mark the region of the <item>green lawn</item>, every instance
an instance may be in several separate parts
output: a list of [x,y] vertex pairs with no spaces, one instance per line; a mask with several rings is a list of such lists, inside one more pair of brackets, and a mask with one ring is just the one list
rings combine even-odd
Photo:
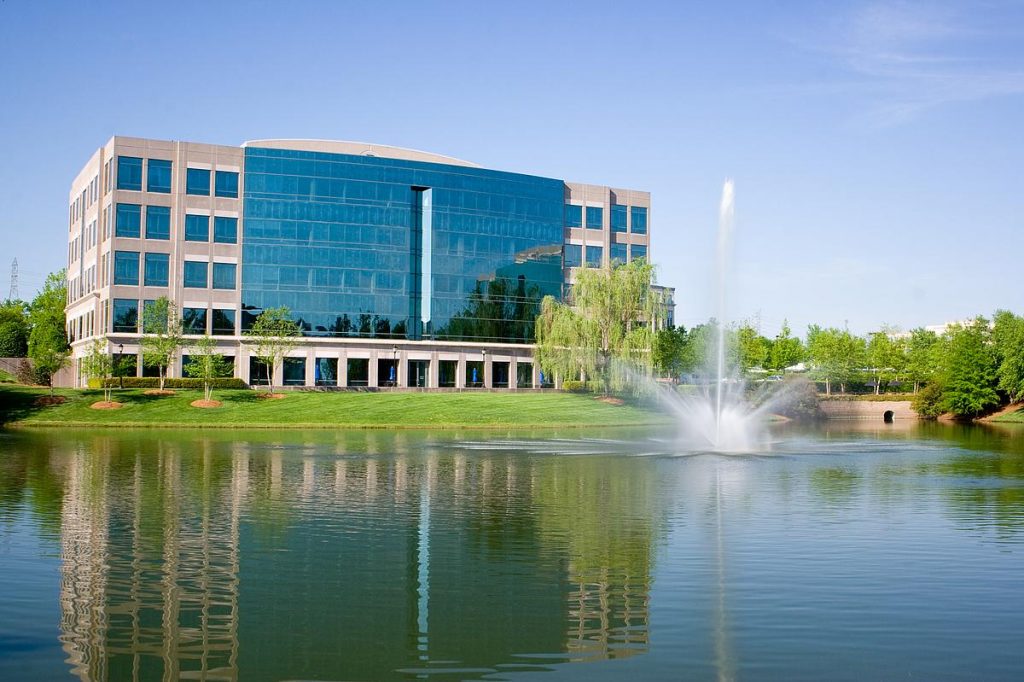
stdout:
[[1017,410],[1003,414],[992,419],[993,422],[1010,423],[1024,423],[1024,405]]
[[57,406],[37,407],[34,400],[47,394],[46,390],[0,385],[0,423],[17,426],[194,427],[307,428],[406,428],[611,426],[668,423],[667,416],[635,405],[610,405],[591,396],[552,392],[526,393],[288,392],[283,399],[259,399],[255,390],[215,390],[214,399],[224,402],[222,407],[211,409],[192,408],[189,402],[203,397],[199,391],[180,390],[173,396],[145,396],[142,390],[114,391],[114,399],[124,404],[120,410],[94,410],[89,406],[102,398],[102,391],[57,390],[68,402]]

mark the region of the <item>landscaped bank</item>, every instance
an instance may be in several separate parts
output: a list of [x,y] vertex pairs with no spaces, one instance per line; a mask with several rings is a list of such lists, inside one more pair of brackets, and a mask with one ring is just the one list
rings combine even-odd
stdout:
[[193,408],[190,403],[203,397],[201,391],[181,390],[170,396],[147,395],[141,390],[114,391],[113,400],[123,404],[120,409],[96,410],[90,406],[104,398],[101,391],[58,390],[57,395],[66,399],[62,405],[41,406],[36,403],[49,394],[45,390],[20,387],[0,387],[0,422],[9,426],[279,428],[413,428],[622,426],[668,423],[669,417],[633,404],[613,405],[590,396],[561,393],[421,393],[289,392],[279,399],[268,399],[252,390],[220,390],[213,395],[223,406],[210,409]]

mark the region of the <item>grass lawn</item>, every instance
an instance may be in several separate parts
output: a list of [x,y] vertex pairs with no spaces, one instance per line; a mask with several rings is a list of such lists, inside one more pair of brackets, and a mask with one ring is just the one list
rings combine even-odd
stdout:
[[49,393],[44,389],[0,385],[0,422],[15,426],[136,427],[354,428],[409,428],[618,426],[669,423],[669,417],[633,404],[611,405],[590,396],[555,392],[523,393],[289,392],[281,399],[261,399],[251,390],[215,390],[213,398],[224,403],[220,408],[202,409],[189,406],[192,401],[202,398],[201,391],[179,390],[172,396],[146,396],[141,389],[115,390],[113,400],[123,403],[121,410],[94,410],[90,405],[103,399],[101,391],[57,389],[56,394],[66,398],[65,404],[44,407],[35,405],[36,399]]
[[1024,423],[1024,406],[1021,406],[1016,410],[1005,413],[995,417],[991,420],[994,422],[1007,423]]

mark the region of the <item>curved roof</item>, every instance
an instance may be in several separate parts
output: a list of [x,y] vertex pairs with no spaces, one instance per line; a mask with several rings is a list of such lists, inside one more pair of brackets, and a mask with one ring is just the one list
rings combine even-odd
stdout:
[[350,141],[303,139],[264,139],[245,141],[241,147],[259,147],[302,151],[369,156],[479,168],[478,164],[444,155],[392,146]]

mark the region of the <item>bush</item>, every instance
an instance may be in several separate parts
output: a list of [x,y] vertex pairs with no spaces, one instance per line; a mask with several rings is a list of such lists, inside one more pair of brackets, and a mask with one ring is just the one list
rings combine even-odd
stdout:
[[31,361],[27,359],[22,359],[16,368],[15,377],[18,383],[28,385],[45,385],[47,382],[47,376],[41,372],[37,372]]
[[913,409],[918,413],[919,417],[927,419],[936,419],[946,411],[943,403],[944,391],[942,385],[936,382],[924,386],[915,397],[912,402]]
[[[165,389],[191,389],[202,390],[204,386],[203,380],[190,378],[168,378],[165,382]],[[123,377],[123,384],[124,388],[159,388],[159,377]],[[248,385],[241,378],[220,378],[210,381],[211,389],[249,389]],[[118,388],[121,384],[121,380],[117,378],[108,378],[104,380],[106,387]],[[89,379],[89,388],[100,388],[101,384],[99,379]]]
[[589,388],[587,382],[576,380],[566,380],[562,382],[562,390],[567,392],[580,393],[588,392]]
[[774,411],[778,414],[797,421],[811,421],[823,419],[825,416],[820,406],[816,387],[813,382],[803,377],[786,377],[780,400]]

